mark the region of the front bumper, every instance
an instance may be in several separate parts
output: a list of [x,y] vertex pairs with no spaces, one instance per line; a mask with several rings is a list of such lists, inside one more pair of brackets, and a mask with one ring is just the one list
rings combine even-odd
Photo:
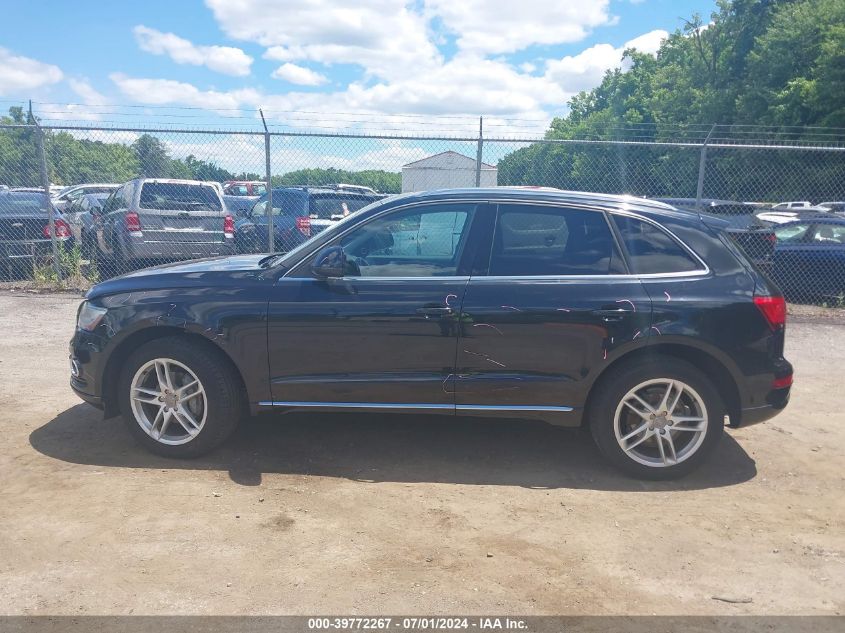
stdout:
[[92,333],[77,329],[69,345],[70,381],[70,387],[78,397],[98,408],[105,409],[103,398],[101,381],[103,366],[105,359],[101,350],[105,342],[100,337]]

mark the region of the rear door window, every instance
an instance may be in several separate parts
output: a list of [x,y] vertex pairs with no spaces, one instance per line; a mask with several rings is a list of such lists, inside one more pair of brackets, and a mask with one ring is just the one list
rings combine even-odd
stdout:
[[140,197],[140,205],[142,209],[161,210],[202,211],[222,211],[222,205],[217,192],[212,186],[180,183],[152,182],[145,182],[142,186]]
[[807,235],[810,225],[811,224],[789,224],[778,227],[774,229],[775,234],[778,242],[791,243],[802,242]]
[[613,215],[613,220],[619,232],[627,253],[632,272],[636,274],[665,274],[703,270],[702,265],[675,239],[662,229],[651,223],[629,216]]
[[537,205],[501,205],[499,208],[488,275],[493,276],[545,276],[602,275],[625,272],[623,261],[616,248],[610,228],[602,212]]

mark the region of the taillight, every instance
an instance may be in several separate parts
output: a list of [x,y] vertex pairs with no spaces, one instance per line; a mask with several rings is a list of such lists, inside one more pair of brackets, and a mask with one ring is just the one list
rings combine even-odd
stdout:
[[132,233],[140,233],[142,230],[139,216],[135,211],[130,211],[125,214],[124,218],[125,226],[126,231]]
[[[58,238],[67,238],[71,236],[71,233],[69,225],[61,219],[54,220],[56,236]],[[50,239],[51,237],[50,225],[48,222],[43,229],[43,235],[45,239]]]
[[296,227],[303,235],[307,236],[311,236],[311,220],[309,216],[301,216],[296,218]]
[[783,389],[789,387],[793,384],[793,375],[789,373],[789,375],[781,378],[777,378],[773,381],[772,385],[772,389]]
[[785,299],[781,296],[754,296],[753,301],[765,318],[772,330],[776,331],[785,327],[786,317],[786,304]]
[[231,215],[227,215],[224,219],[224,233],[226,237],[234,237],[235,230],[235,226],[234,219]]
[[766,235],[766,239],[773,245],[777,243],[777,238],[776,234],[773,232]]

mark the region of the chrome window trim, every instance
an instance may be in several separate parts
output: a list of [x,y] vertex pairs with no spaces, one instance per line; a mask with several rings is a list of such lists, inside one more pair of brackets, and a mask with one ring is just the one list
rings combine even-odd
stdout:
[[[664,273],[593,275],[506,276],[436,277],[347,277],[337,278],[338,281],[360,281],[364,279],[378,281],[397,281],[431,279],[455,280],[457,281],[470,279],[474,282],[487,279],[495,281],[514,280],[532,281],[537,280],[581,280],[594,281],[599,279],[626,280],[702,277],[711,274],[711,269],[698,254],[673,232],[661,224],[630,209],[618,208],[611,208],[579,202],[539,200],[528,200],[517,198],[497,198],[482,197],[478,198],[449,198],[433,200],[420,200],[383,210],[368,218],[364,225],[388,213],[404,210],[418,206],[439,203],[455,203],[488,204],[496,207],[502,204],[519,204],[556,207],[565,207],[602,213],[607,221],[611,221],[609,215],[614,214],[628,216],[650,224],[667,234],[700,264],[701,268],[691,271]],[[300,280],[313,278],[288,276],[306,260],[315,254],[316,250],[310,250],[286,271],[277,281],[286,278]],[[332,244],[363,224],[355,224],[336,236],[322,247]],[[615,236],[615,227],[608,226],[610,230]]]
[[492,405],[470,404],[462,405],[427,403],[374,403],[352,402],[325,402],[303,401],[261,401],[257,405],[266,407],[313,408],[370,409],[405,409],[428,410],[479,411],[514,411],[537,412],[571,412],[575,408],[566,406],[514,405]]

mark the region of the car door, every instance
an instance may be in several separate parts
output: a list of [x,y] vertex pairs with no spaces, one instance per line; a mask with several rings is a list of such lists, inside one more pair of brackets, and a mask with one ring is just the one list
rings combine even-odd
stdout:
[[119,188],[108,198],[103,207],[103,211],[96,225],[96,237],[99,251],[109,256],[114,256],[114,250],[119,238],[116,233],[118,223],[122,223],[124,214],[127,208],[126,193],[132,189],[132,182],[123,185]]
[[459,413],[487,415],[494,414],[564,420],[583,404],[586,392],[584,385],[633,338],[647,339],[652,305],[638,278],[628,273],[607,219],[602,210],[545,204],[503,203],[496,209],[489,260],[475,267],[464,298],[456,367],[456,407]]
[[352,272],[344,277],[327,279],[314,276],[310,268],[314,252],[275,283],[269,306],[268,336],[271,391],[276,406],[344,408],[385,408],[454,411],[453,375],[460,308],[468,280],[468,260],[473,242],[469,237],[480,208],[475,203],[433,202],[385,211],[352,226],[324,246],[341,245]]

